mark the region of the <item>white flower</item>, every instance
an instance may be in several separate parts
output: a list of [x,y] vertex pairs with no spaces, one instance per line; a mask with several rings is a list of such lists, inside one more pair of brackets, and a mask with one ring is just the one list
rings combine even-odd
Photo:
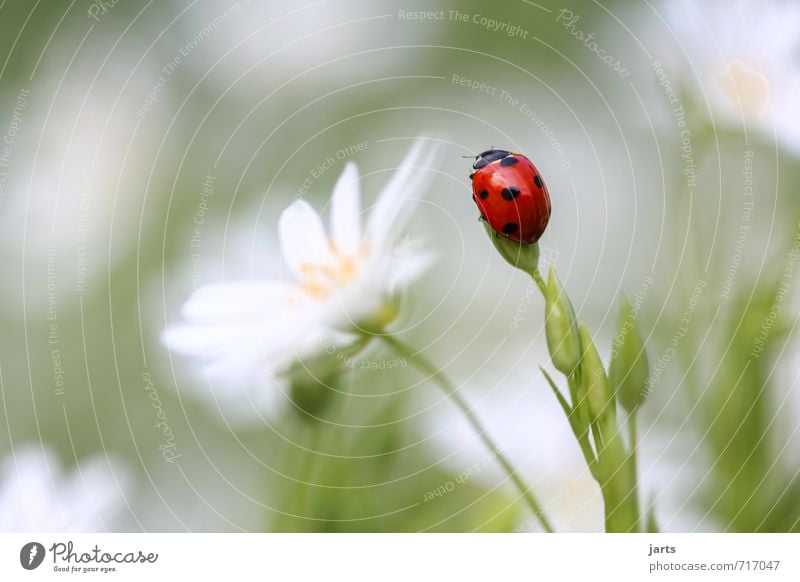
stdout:
[[207,374],[222,379],[255,374],[257,378],[269,375],[274,379],[287,371],[295,363],[343,349],[359,337],[359,328],[386,324],[393,318],[397,293],[419,276],[430,263],[430,254],[394,253],[404,224],[432,173],[420,165],[430,159],[434,146],[418,139],[382,192],[363,226],[358,172],[353,162],[347,165],[335,186],[330,207],[330,228],[327,232],[318,213],[304,200],[297,200],[282,213],[278,228],[284,260],[292,276],[292,282],[276,281],[225,283],[201,287],[193,293],[183,306],[182,312],[186,321],[167,328],[162,336],[166,346],[175,351],[205,358]]
[[113,474],[106,460],[98,458],[82,462],[72,474],[63,472],[54,454],[43,446],[30,444],[17,449],[5,459],[0,468],[0,532],[88,532],[107,531],[111,529],[113,519],[122,505],[124,490],[128,481],[127,474]]
[[[800,153],[800,102],[798,98],[798,68],[795,63],[800,45],[800,6],[793,2],[780,2],[772,0],[712,0],[701,2],[689,0],[664,2],[666,20],[673,37],[663,60],[672,64],[674,72],[691,74],[685,80],[693,91],[697,106],[719,126],[755,130],[777,139],[796,153]],[[681,53],[688,62],[680,61],[675,56]]]
[[684,78],[693,91],[697,106],[719,126],[758,131],[778,141],[796,153],[800,153],[800,107],[797,59],[800,46],[800,7],[799,3],[773,0],[711,0],[700,2],[688,0],[664,2],[666,20],[672,35],[668,52],[675,56],[682,52],[692,68],[672,57],[662,59],[671,62],[676,72],[684,72],[692,77]]

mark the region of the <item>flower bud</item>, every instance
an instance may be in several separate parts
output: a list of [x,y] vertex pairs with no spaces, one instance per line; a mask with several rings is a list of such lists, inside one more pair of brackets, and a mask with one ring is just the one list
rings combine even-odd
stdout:
[[482,223],[489,237],[500,254],[509,264],[526,272],[532,274],[538,268],[539,252],[538,243],[528,244],[517,242],[503,236],[498,235],[484,219]]
[[571,375],[580,364],[581,356],[581,345],[579,331],[572,304],[556,275],[554,270],[551,266],[545,292],[545,325],[548,348],[554,365],[558,370],[567,376]]
[[636,315],[630,302],[627,298],[623,297],[617,331],[615,335],[611,358],[609,374],[611,386],[614,393],[619,399],[621,404],[626,411],[633,412],[644,400],[647,394],[646,388],[649,375],[649,364],[642,335],[636,320]]
[[583,351],[583,356],[581,360],[581,380],[591,421],[595,422],[606,414],[614,414],[613,397],[605,370],[601,359],[585,325],[580,324],[580,340]]

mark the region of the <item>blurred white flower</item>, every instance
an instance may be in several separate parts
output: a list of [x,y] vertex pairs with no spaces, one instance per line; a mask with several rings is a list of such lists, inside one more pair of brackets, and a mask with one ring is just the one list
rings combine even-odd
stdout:
[[[707,112],[717,126],[755,130],[771,136],[796,153],[800,153],[800,108],[797,59],[800,46],[800,4],[775,0],[713,0],[700,2],[689,0],[664,2],[666,20],[674,39],[670,39],[669,57],[662,59],[672,64],[675,73],[681,75],[689,85],[701,111]],[[694,71],[694,79],[687,78],[686,61],[678,61],[680,51]],[[680,50],[674,50],[676,40]]]
[[123,491],[128,481],[127,474],[113,474],[106,459],[94,458],[83,462],[71,473],[64,472],[54,454],[45,447],[31,444],[18,448],[4,460],[0,468],[0,533],[32,531],[49,532],[94,532],[110,530],[114,519],[123,503]]
[[403,226],[430,175],[420,164],[433,154],[431,144],[418,139],[380,195],[363,229],[358,172],[354,164],[348,164],[335,185],[330,209],[330,231],[326,232],[319,214],[304,200],[297,200],[282,213],[279,223],[279,233],[284,260],[293,276],[293,281],[255,281],[209,285],[196,290],[182,307],[185,321],[167,328],[162,336],[164,341],[171,350],[205,358],[207,374],[217,378],[250,375],[279,377],[295,363],[343,349],[359,338],[359,328],[373,328],[389,323],[396,313],[395,296],[430,265],[431,255],[424,253],[396,253],[395,249]]

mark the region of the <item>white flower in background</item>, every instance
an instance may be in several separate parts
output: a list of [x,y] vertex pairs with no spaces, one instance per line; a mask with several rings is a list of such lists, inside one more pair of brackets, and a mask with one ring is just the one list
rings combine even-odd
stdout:
[[222,379],[247,375],[279,377],[296,363],[343,349],[359,338],[359,327],[375,328],[389,323],[396,313],[396,296],[430,264],[430,255],[423,253],[395,253],[401,231],[431,174],[420,165],[430,159],[434,145],[418,139],[380,195],[367,220],[362,224],[359,178],[355,165],[348,164],[335,185],[330,207],[330,228],[327,232],[318,213],[304,200],[297,200],[282,213],[278,224],[283,257],[293,281],[238,282],[211,285],[197,289],[183,305],[182,312],[186,321],[167,328],[162,337],[171,350],[204,358],[208,375]]
[[73,472],[67,473],[63,471],[55,455],[43,446],[30,444],[19,448],[7,456],[0,466],[0,533],[33,531],[48,532],[94,532],[111,530],[114,519],[123,503],[123,491],[128,481],[127,474],[113,474],[106,460],[99,458],[83,461]]
[[[700,110],[711,116],[717,126],[759,131],[795,152],[800,154],[800,84],[797,61],[800,54],[800,3],[774,0],[671,0],[663,4],[665,19],[674,38],[669,38],[666,62],[671,62],[675,75],[682,75],[691,90]],[[679,63],[677,54],[685,53]]]

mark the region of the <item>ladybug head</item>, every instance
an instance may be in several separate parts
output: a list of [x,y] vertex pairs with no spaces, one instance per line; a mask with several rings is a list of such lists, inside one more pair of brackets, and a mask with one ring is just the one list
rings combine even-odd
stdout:
[[476,160],[473,165],[473,169],[478,170],[493,162],[504,158],[512,154],[510,151],[495,149],[490,149],[476,156]]

